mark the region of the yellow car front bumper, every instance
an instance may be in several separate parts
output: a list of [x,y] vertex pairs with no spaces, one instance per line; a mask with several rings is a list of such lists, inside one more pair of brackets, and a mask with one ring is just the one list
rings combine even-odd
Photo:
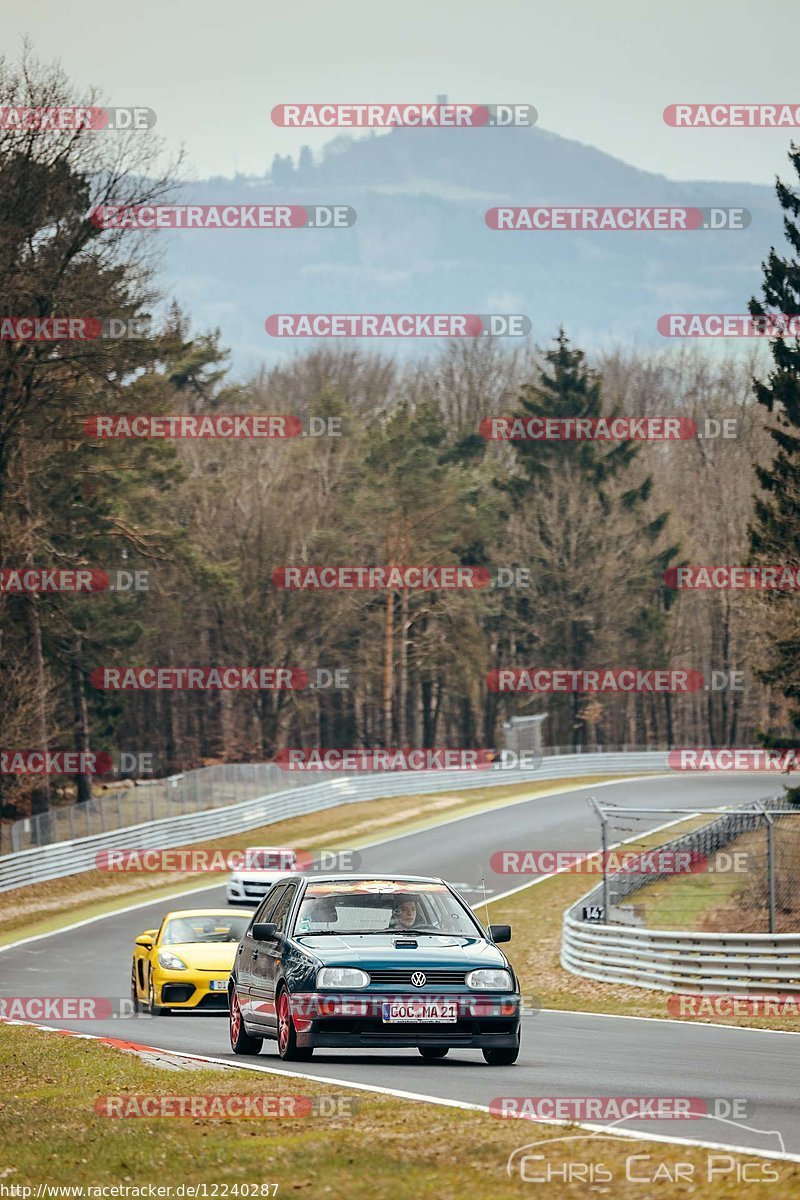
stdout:
[[222,970],[197,970],[190,968],[183,970],[169,970],[158,965],[153,971],[153,988],[155,1004],[160,1007],[191,1010],[203,1009],[220,1010],[228,1010],[227,987],[229,972]]

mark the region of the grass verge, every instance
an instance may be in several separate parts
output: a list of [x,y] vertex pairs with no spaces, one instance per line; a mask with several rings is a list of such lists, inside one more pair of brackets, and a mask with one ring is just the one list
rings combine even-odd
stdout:
[[[526,797],[544,797],[572,787],[582,787],[623,777],[608,775],[471,789],[467,792],[399,796],[345,805],[285,820],[224,838],[194,844],[201,847],[233,851],[260,844],[293,846],[311,850],[341,847],[354,848],[401,833],[411,833],[457,817],[495,808]],[[0,946],[24,937],[50,932],[75,921],[112,912],[138,900],[167,899],[195,884],[198,888],[226,882],[225,873],[215,877],[179,872],[123,873],[94,870],[2,893],[3,922]],[[408,873],[413,873],[413,864],[407,864]],[[124,833],[119,844],[124,846]]]
[[[652,883],[636,896],[646,906],[646,924],[652,928],[682,928],[710,932],[768,933],[769,929],[769,886],[766,829],[741,834],[710,859],[714,869],[694,875],[677,876]],[[779,818],[775,824],[776,933],[796,933],[800,928],[800,908],[795,881],[800,870],[800,815]],[[732,869],[737,854],[741,865],[737,870]]]
[[[556,1139],[581,1130],[542,1125],[327,1086],[310,1080],[212,1069],[166,1071],[104,1045],[17,1026],[0,1026],[0,1054],[4,1074],[0,1142],[0,1179],[7,1189],[40,1185],[138,1187],[155,1184],[172,1188],[173,1199],[180,1185],[206,1184],[208,1196],[235,1196],[235,1185],[275,1183],[279,1199],[296,1194],[339,1200],[495,1200],[520,1196],[521,1179],[505,1175],[508,1155],[519,1147],[539,1140],[554,1177],[547,1190],[553,1200],[585,1194],[586,1184],[562,1181],[573,1163],[601,1162],[613,1178],[613,1189],[603,1185],[598,1191],[624,1198],[672,1198],[678,1193],[673,1177],[676,1164],[691,1164],[692,1186],[681,1185],[679,1191],[701,1200],[760,1195],[759,1185],[735,1182],[745,1157],[683,1146],[608,1138],[562,1142]],[[115,1119],[98,1114],[94,1106],[101,1097],[168,1095],[346,1097],[350,1115],[246,1118],[171,1117]],[[771,1200],[786,1200],[800,1189],[800,1164],[752,1159],[751,1171],[774,1171]],[[659,1176],[645,1187],[626,1178],[626,1159],[639,1155],[630,1174]],[[708,1181],[709,1165],[727,1163],[727,1172]],[[679,1134],[690,1136],[682,1122]],[[431,1063],[431,1072],[446,1068]]]

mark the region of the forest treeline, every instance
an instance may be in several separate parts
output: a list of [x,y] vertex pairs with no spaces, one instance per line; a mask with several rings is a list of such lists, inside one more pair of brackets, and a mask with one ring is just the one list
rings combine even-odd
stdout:
[[[776,615],[751,593],[730,591],[677,592],[664,584],[664,572],[681,565],[749,562],[758,466],[767,471],[775,450],[752,376],[767,380],[767,359],[680,347],[654,352],[619,347],[587,357],[563,330],[535,330],[543,345],[498,339],[453,340],[410,364],[362,343],[318,345],[244,381],[233,381],[218,332],[192,332],[185,314],[164,302],[153,236],[97,227],[88,216],[96,204],[153,202],[169,196],[177,164],[164,165],[150,133],[93,139],[80,131],[51,137],[0,130],[0,316],[111,316],[146,330],[143,336],[64,341],[0,340],[0,570],[50,566],[145,573],[148,589],[72,595],[0,592],[0,701],[3,749],[55,748],[152,754],[159,774],[219,761],[264,761],[290,746],[501,746],[510,717],[544,713],[547,745],[748,745],[791,729],[781,682],[764,671]],[[289,591],[274,585],[273,572],[286,565],[468,565],[529,571],[529,586],[456,590]],[[96,686],[98,668],[123,666],[265,666],[348,671],[348,687],[278,691],[113,691]],[[512,413],[534,416],[679,416],[735,435],[662,442],[529,442],[486,439],[478,430],[484,418]],[[688,669],[721,686],[684,695],[504,695],[487,689],[487,673],[513,667]],[[341,432],[270,440],[108,439],[85,432],[92,415],[292,413],[309,429]],[[26,61],[0,68],[0,104],[85,104],[59,70]],[[0,774],[3,817],[44,811],[58,779]],[[79,799],[91,795],[91,778],[73,780]]]

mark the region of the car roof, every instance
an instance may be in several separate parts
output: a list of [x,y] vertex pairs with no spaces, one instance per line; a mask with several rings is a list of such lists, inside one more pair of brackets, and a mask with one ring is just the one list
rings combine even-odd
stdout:
[[402,883],[432,883],[441,884],[446,882],[440,877],[436,877],[416,875],[407,875],[377,871],[365,873],[335,873],[325,874],[294,872],[285,872],[285,879],[292,879],[303,878],[310,882],[330,882],[334,881],[349,882],[368,881]]

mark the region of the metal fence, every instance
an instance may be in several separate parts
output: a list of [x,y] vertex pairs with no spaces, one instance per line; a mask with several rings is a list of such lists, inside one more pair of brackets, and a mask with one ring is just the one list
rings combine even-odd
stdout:
[[[644,923],[652,913],[647,903],[633,904],[665,880],[667,889],[681,888],[686,880],[671,873],[645,875],[637,871],[604,871],[604,880],[564,912],[560,963],[572,973],[605,982],[662,990],[748,995],[800,992],[800,931],[796,925],[788,932],[775,932],[776,922],[793,895],[798,872],[793,852],[799,830],[797,809],[786,808],[785,798],[777,797],[732,812],[661,845],[659,850],[694,855],[711,863],[718,854],[744,844],[745,861],[732,893],[741,888],[740,904],[732,920],[753,926],[760,922],[770,932],[651,927]],[[701,907],[697,908],[697,895],[689,895],[689,909],[707,912],[708,892],[702,895],[705,871],[694,876],[701,888]],[[780,835],[785,834],[791,851],[783,864]],[[762,852],[753,856],[752,837],[763,840]],[[640,852],[633,838],[623,849]]]
[[[648,824],[665,811],[593,803],[601,821],[602,879],[599,902],[606,923],[725,932],[791,932],[800,929],[800,898],[796,886],[800,873],[800,809],[787,807],[785,797],[775,797],[731,811],[654,849],[646,832],[627,838],[617,854],[607,849],[622,832],[629,833],[640,821]],[[619,861],[624,849],[624,860],[632,865],[632,870],[619,869]]]
[[282,782],[297,784],[219,808],[194,809],[151,821],[146,811],[139,823],[60,842],[23,849],[0,858],[0,891],[93,869],[98,853],[111,848],[166,849],[254,829],[299,815],[349,803],[355,803],[391,796],[418,795],[517,784],[534,784],[553,779],[603,775],[625,775],[667,771],[667,751],[642,751],[633,753],[578,753],[544,756],[537,769],[512,769],[498,765],[483,770],[391,772],[331,777],[310,785],[302,774],[287,779],[287,773],[280,772]]
[[[0,855],[130,827],[144,822],[224,807],[299,786],[307,786],[314,773],[284,770],[273,763],[221,764],[189,771],[159,780],[133,783],[98,791],[91,801],[54,807],[48,812],[0,825]],[[578,749],[554,747],[543,750],[536,740],[522,746],[508,744],[513,753],[535,750],[540,757],[558,758],[562,755],[617,752],[626,754],[647,753],[656,748],[627,746]],[[325,772],[327,778],[350,778],[353,773]]]
[[297,774],[283,771],[273,763],[219,764],[157,780],[117,785],[97,792],[93,799],[87,802],[54,807],[48,812],[20,819],[0,830],[0,848],[7,853],[126,828],[145,822],[225,807],[280,790],[286,790],[308,781]]

